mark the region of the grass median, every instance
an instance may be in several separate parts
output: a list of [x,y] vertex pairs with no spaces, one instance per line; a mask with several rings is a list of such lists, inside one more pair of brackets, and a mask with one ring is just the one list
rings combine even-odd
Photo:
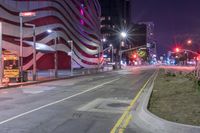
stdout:
[[187,124],[192,125],[196,125],[200,126],[200,91],[198,90],[193,78],[187,74],[183,74],[182,72],[175,72],[167,73],[163,70],[160,70],[157,78],[155,82],[155,84],[150,100],[148,109],[153,113],[158,116],[167,120],[179,123]]

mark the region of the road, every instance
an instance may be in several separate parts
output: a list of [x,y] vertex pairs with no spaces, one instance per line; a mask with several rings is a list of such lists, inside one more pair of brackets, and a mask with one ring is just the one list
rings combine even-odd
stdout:
[[136,96],[137,93],[150,76],[152,75],[155,70],[154,68],[128,68],[130,69],[109,72],[69,79],[56,81],[23,87],[0,90],[0,133],[109,133],[115,124],[127,107],[132,99]]

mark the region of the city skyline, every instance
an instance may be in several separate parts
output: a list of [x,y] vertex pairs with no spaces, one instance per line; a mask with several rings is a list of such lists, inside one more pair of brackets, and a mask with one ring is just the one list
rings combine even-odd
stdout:
[[175,41],[175,38],[177,43],[184,43],[184,39],[192,39],[196,41],[192,42],[196,45],[193,49],[199,48],[198,43],[200,35],[199,36],[200,30],[199,26],[200,24],[200,13],[199,15],[200,10],[198,6],[200,3],[200,1],[196,0],[191,1],[189,0],[175,0],[167,1],[153,0],[155,1],[149,0],[150,1],[142,0],[132,0],[132,22],[149,21],[153,21],[155,25],[155,36],[158,43],[159,54],[165,53],[169,50],[173,49]]

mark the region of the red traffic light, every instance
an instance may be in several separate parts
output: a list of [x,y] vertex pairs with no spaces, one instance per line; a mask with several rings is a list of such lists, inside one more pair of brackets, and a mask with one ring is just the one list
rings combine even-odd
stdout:
[[137,55],[135,54],[132,56],[135,58],[137,58]]
[[180,48],[176,48],[175,50],[176,52],[180,52]]
[[198,56],[197,57],[197,61],[200,61],[200,55]]

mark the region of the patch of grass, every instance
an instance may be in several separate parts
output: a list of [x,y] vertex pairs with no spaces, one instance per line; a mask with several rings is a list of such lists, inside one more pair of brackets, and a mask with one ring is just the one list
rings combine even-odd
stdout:
[[186,75],[188,74],[184,75],[183,73],[177,73],[176,76],[166,74],[163,70],[161,70],[155,82],[155,84],[149,104],[149,110],[156,115],[167,120],[185,124],[196,125],[200,126],[200,92],[196,89],[197,85],[194,81],[192,74]]

